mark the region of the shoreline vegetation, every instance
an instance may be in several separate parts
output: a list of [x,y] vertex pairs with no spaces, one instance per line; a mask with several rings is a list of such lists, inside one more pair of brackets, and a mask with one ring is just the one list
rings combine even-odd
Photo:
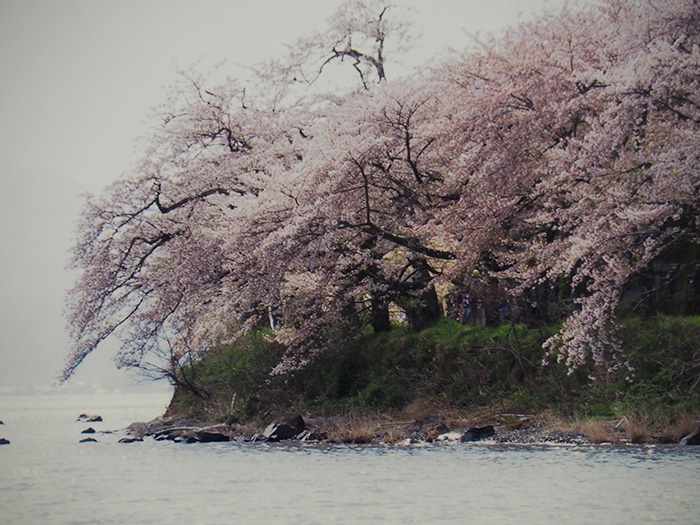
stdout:
[[[406,444],[441,441],[475,441],[485,437],[496,443],[678,443],[700,427],[700,317],[657,316],[649,318],[629,318],[622,325],[623,350],[633,372],[609,362],[587,364],[571,372],[564,363],[542,364],[546,356],[541,344],[557,327],[533,327],[512,323],[489,326],[464,325],[445,317],[420,332],[403,325],[383,333],[367,332],[319,357],[300,371],[281,375],[269,375],[283,349],[262,329],[232,344],[213,348],[183,371],[165,416],[151,422],[134,424],[130,430],[135,437],[151,436],[178,441],[275,440],[274,429],[285,425],[294,427],[289,437],[297,440],[342,443]],[[473,431],[487,428],[483,437]]]
[[700,417],[700,323],[699,102],[700,11],[695,0],[608,2],[547,13],[441,60],[417,62],[406,76],[387,79],[386,72],[414,40],[409,13],[378,0],[341,2],[325,30],[300,39],[286,53],[219,84],[214,73],[185,72],[156,112],[157,122],[141,161],[99,196],[88,198],[79,222],[70,267],[79,273],[65,309],[73,348],[60,378],[64,382],[107,338],[121,340],[116,366],[136,368],[155,379],[168,378],[177,389],[158,436],[197,440],[312,435],[332,442],[429,440],[452,432],[460,438],[583,439],[590,441],[677,441]]

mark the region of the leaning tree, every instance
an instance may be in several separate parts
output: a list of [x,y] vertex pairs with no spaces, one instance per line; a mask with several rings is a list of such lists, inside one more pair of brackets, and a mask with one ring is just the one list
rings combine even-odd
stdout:
[[[295,273],[304,277],[318,267],[318,226],[329,220],[309,207],[308,176],[296,166],[314,156],[314,133],[342,99],[325,94],[315,87],[315,79],[337,59],[350,65],[359,76],[362,91],[385,82],[385,42],[395,35],[402,41],[401,25],[388,16],[396,10],[380,3],[355,0],[342,4],[328,33],[298,42],[286,60],[260,65],[257,78],[247,86],[232,82],[214,88],[197,75],[185,77],[159,111],[161,122],[141,165],[132,173],[114,183],[100,198],[90,198],[83,210],[71,265],[81,273],[68,297],[67,317],[74,348],[62,376],[65,381],[98,345],[113,334],[123,341],[117,364],[139,368],[154,376],[194,385],[185,373],[193,359],[216,342],[249,330],[272,312],[287,306],[286,325],[294,325],[295,313],[311,327],[315,316],[305,314],[322,304],[315,298],[302,308],[302,293],[290,300]],[[324,324],[326,315],[317,329],[306,330],[310,337],[298,346],[308,350]]]

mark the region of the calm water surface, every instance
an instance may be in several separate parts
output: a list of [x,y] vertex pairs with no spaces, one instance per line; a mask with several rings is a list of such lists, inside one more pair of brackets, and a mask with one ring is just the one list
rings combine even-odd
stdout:
[[[220,443],[187,445],[149,440],[131,444],[119,444],[122,433],[94,435],[100,442],[79,444],[82,430],[92,425],[97,431],[123,428],[133,421],[150,419],[163,412],[167,397],[139,394],[84,397],[0,397],[0,435],[13,443],[0,448],[0,523],[191,523],[214,524],[243,523],[469,523],[700,523],[700,450],[692,447],[526,447],[478,444],[429,446],[424,448],[282,445]],[[75,422],[81,412],[102,414],[103,423]]]

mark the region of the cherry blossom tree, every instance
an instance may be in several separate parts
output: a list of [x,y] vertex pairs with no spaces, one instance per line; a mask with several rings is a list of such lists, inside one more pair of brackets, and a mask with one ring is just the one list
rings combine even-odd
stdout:
[[695,2],[676,1],[663,4],[611,2],[591,12],[561,14],[521,28],[482,52],[450,65],[442,74],[447,88],[452,84],[451,113],[457,117],[455,133],[469,134],[468,148],[463,151],[462,179],[465,189],[451,223],[461,235],[457,271],[462,277],[474,268],[491,273],[515,295],[525,295],[538,285],[553,286],[561,277],[568,279],[575,304],[560,333],[547,344],[573,368],[591,357],[600,365],[606,354],[619,348],[614,338],[615,312],[626,283],[676,242],[698,242],[698,194],[700,183],[697,167],[698,111],[698,36],[700,10]]
[[312,84],[317,82],[328,69],[333,68],[338,72],[340,64],[352,68],[365,90],[387,81],[386,63],[387,45],[391,54],[397,58],[410,48],[410,42],[414,39],[413,26],[407,16],[408,9],[379,0],[347,0],[341,5],[330,20],[328,29],[300,39],[291,46],[289,56],[282,60],[275,60],[267,63],[268,69],[274,71],[274,75],[281,77],[287,85],[297,82]]
[[[564,320],[563,329],[546,343],[549,353],[574,368],[583,364],[625,363],[615,336],[618,306],[627,285],[676,246],[699,242],[700,10],[694,0],[627,2],[611,0],[592,8],[546,15],[468,53],[408,79],[386,80],[385,45],[392,34],[402,43],[406,26],[393,18],[394,6],[358,1],[346,3],[327,34],[296,44],[287,60],[260,67],[260,81],[270,89],[251,90],[232,83],[214,88],[196,76],[187,77],[161,111],[162,125],[138,170],[86,205],[74,252],[74,266],[82,272],[69,296],[68,319],[75,345],[64,378],[102,341],[116,333],[124,342],[119,362],[197,388],[189,364],[208,349],[272,320],[275,339],[287,349],[277,373],[300,367],[369,324],[377,331],[390,329],[389,309],[400,309],[417,329],[442,314],[437,289],[475,294],[493,312],[502,304],[517,304],[521,310],[539,308],[553,295],[571,297],[567,311],[546,321]],[[361,83],[331,95],[300,89],[339,61],[349,61]]]
[[[133,175],[116,182],[101,199],[91,199],[84,209],[72,265],[82,273],[68,299],[67,317],[75,347],[62,377],[66,380],[89,353],[116,331],[124,343],[118,364],[142,368],[152,374],[180,382],[185,365],[236,326],[241,333],[257,323],[264,313],[279,308],[283,302],[282,291],[296,267],[307,269],[314,247],[299,251],[316,236],[313,218],[304,217],[299,197],[308,181],[303,172],[292,169],[304,158],[313,126],[329,103],[325,96],[311,101],[287,90],[292,80],[279,76],[280,69],[266,68],[258,80],[260,85],[255,93],[233,83],[215,88],[206,86],[206,80],[188,75],[160,111],[162,123],[142,164]],[[341,59],[352,54],[365,87],[371,74],[363,66],[371,64],[384,81],[384,41],[395,28],[386,16],[388,6],[358,1],[344,3],[325,41]],[[308,62],[318,50],[318,39],[300,45]],[[376,40],[376,48],[352,47],[361,37]],[[295,232],[295,243],[287,240]],[[326,65],[333,57],[324,57]]]
[[[294,226],[284,231],[285,237],[274,244],[292,248],[291,258],[302,264],[293,277],[311,279],[304,292],[297,287],[293,293],[298,321],[290,323],[277,334],[291,351],[287,357],[313,355],[327,348],[327,339],[308,338],[313,330],[299,329],[301,319],[313,319],[334,332],[337,342],[339,327],[344,326],[348,329],[369,323],[378,331],[389,329],[389,304],[402,305],[412,325],[420,327],[441,313],[433,283],[445,263],[454,259],[448,237],[434,219],[449,200],[441,194],[444,190],[443,159],[433,154],[433,145],[440,134],[440,121],[434,118],[434,102],[420,86],[406,84],[369,93],[359,93],[331,112],[314,129],[313,149],[297,167],[307,180],[304,190],[297,195],[298,206]],[[305,308],[299,308],[299,297],[303,292]],[[284,312],[289,322],[291,312]]]

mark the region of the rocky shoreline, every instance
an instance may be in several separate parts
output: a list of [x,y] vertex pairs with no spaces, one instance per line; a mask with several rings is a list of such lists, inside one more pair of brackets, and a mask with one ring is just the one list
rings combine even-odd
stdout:
[[[643,440],[636,440],[628,436],[610,421],[608,426],[613,430],[606,440],[575,430],[571,430],[548,424],[537,418],[519,415],[516,420],[508,423],[497,422],[475,425],[466,425],[462,422],[447,424],[442,420],[414,421],[410,422],[354,416],[312,417],[303,418],[300,414],[290,417],[273,420],[263,428],[259,425],[241,425],[205,422],[192,418],[162,417],[146,423],[134,423],[127,430],[129,436],[119,441],[125,443],[140,441],[147,437],[155,439],[186,443],[198,443],[236,441],[241,443],[268,442],[394,445],[405,446],[435,443],[460,443],[479,442],[493,444],[532,445],[546,445],[561,444],[582,445],[608,443],[615,444],[644,443],[680,443],[660,436],[648,436]],[[700,427],[679,442],[684,445],[700,445]]]

